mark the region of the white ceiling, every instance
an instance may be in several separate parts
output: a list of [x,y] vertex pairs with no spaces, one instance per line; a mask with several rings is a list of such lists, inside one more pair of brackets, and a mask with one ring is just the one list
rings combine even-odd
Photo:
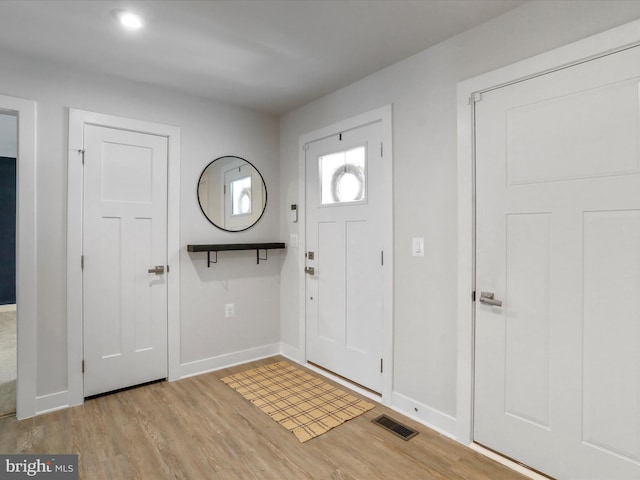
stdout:
[[[45,58],[79,68],[166,87],[266,112],[283,113],[344,86],[521,5],[522,0],[132,0],[2,0],[0,4],[0,48],[39,58]],[[144,17],[147,26],[139,32],[123,31],[110,13],[118,8],[134,10]]]

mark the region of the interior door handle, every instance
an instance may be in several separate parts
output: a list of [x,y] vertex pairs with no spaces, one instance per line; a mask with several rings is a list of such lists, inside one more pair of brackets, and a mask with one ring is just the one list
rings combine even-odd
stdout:
[[314,275],[315,273],[315,268],[313,267],[306,267],[305,269],[305,273],[310,275]]
[[164,265],[158,265],[160,266],[155,266],[155,268],[152,268],[148,270],[148,273],[152,273],[158,275],[160,275],[164,273]]
[[493,306],[498,306],[498,307],[502,306],[502,301],[498,300],[494,298],[494,293],[492,292],[481,292],[480,298],[479,299],[480,303]]

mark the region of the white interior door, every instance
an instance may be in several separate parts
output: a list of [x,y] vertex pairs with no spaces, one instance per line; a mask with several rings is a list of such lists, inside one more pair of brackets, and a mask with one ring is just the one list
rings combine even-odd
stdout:
[[[640,48],[634,48],[482,94],[476,105],[476,186],[477,196],[476,259],[476,297],[479,301],[482,291],[494,293],[493,298],[476,302],[476,332],[474,440],[559,479],[640,479],[640,119],[639,110]],[[491,300],[502,301],[501,306],[491,305]]]
[[84,171],[84,217],[83,240],[84,262],[83,279],[84,395],[88,396],[167,377],[167,284],[164,271],[167,263],[167,139],[163,137],[86,124],[84,131],[85,164]]
[[307,267],[314,270],[306,276],[307,360],[377,392],[382,392],[381,364],[383,343],[383,270],[384,223],[381,215],[383,198],[381,121],[310,143],[306,155],[306,229]]

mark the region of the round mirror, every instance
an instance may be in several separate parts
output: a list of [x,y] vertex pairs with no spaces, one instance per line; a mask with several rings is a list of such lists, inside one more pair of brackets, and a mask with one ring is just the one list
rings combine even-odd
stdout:
[[223,230],[235,232],[246,230],[258,222],[265,210],[267,197],[266,185],[261,174],[251,163],[244,159],[236,156],[224,156],[216,159],[207,165],[200,176],[197,187],[197,192],[200,208],[208,220],[217,227]]

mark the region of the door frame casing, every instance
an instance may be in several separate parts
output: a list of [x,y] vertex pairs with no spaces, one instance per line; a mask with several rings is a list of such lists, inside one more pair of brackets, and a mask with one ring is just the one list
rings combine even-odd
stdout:
[[67,238],[67,330],[68,352],[68,406],[81,405],[84,401],[83,374],[82,370],[83,350],[83,306],[82,273],[80,261],[83,250],[82,240],[83,224],[83,176],[82,153],[84,142],[84,126],[88,124],[166,137],[168,142],[167,213],[167,265],[170,265],[170,272],[167,276],[168,355],[168,379],[172,381],[180,378],[180,260],[180,128],[177,127],[69,108],[68,177]]
[[16,116],[18,136],[16,166],[17,193],[16,212],[16,282],[17,352],[16,413],[16,417],[20,420],[36,415],[37,377],[37,206],[36,156],[37,146],[37,113],[35,101],[0,94],[0,112]]
[[[383,314],[383,343],[382,352],[384,363],[382,389],[382,403],[391,406],[393,382],[393,292],[394,285],[393,276],[394,272],[393,237],[393,163],[392,128],[392,105],[387,105],[299,136],[298,191],[298,221],[300,226],[298,230],[299,241],[298,256],[298,265],[304,266],[306,262],[306,144],[349,130],[379,121],[382,122],[382,137],[384,152],[382,164],[384,207],[381,213],[384,225],[383,243],[384,247]],[[302,363],[307,363],[306,338],[306,277],[302,268],[298,270],[299,312],[299,337],[300,353]]]
[[457,416],[456,439],[463,444],[472,444],[474,440],[473,432],[474,352],[475,317],[472,293],[475,288],[475,101],[481,101],[482,93],[539,76],[629,48],[640,45],[637,33],[640,26],[640,19],[621,26],[499,69],[459,83],[457,87],[458,175],[457,191],[458,205],[458,240],[457,333]]

